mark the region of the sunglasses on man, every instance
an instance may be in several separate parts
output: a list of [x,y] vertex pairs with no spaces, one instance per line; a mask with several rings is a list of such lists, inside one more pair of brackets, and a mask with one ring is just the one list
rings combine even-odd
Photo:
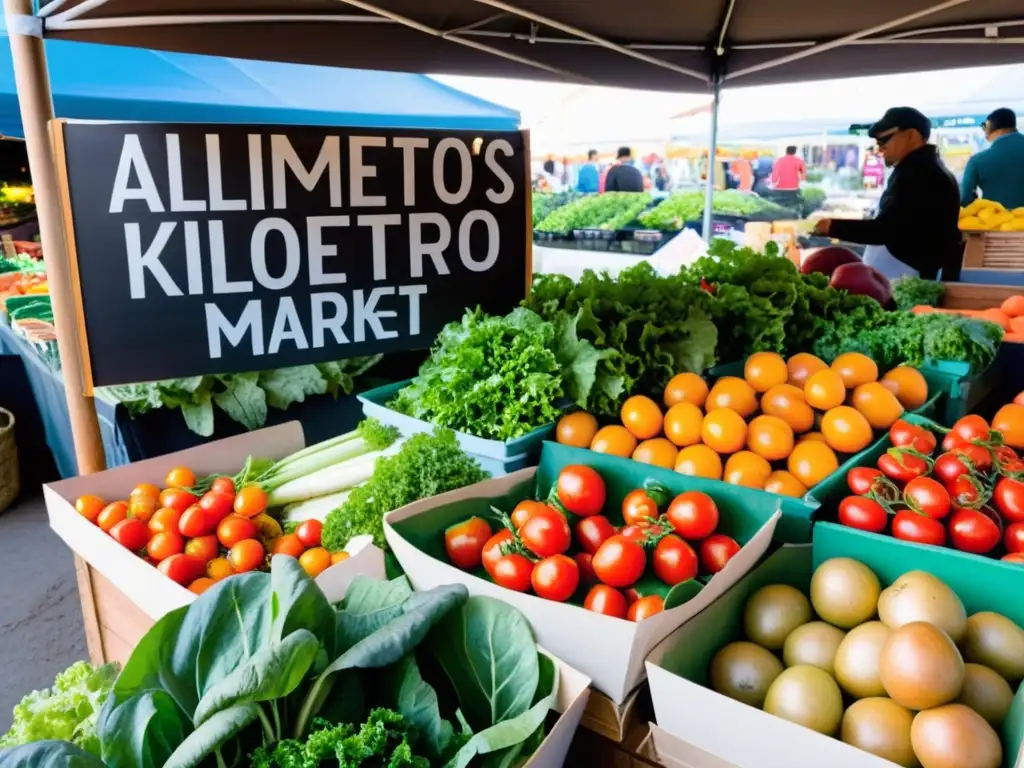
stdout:
[[904,130],[904,129],[898,127],[890,130],[883,134],[881,134],[875,138],[876,147],[880,150],[885,147],[888,142],[895,136]]

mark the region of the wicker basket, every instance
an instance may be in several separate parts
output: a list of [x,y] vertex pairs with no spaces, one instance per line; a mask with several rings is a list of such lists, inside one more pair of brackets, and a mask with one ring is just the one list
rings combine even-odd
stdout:
[[15,436],[15,419],[13,414],[4,408],[0,408],[0,512],[4,511],[14,502],[20,491],[20,476],[16,441]]

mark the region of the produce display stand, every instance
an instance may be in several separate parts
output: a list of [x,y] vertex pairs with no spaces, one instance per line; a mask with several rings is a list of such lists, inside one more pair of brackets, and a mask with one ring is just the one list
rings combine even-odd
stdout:
[[1024,270],[1024,232],[972,232],[964,232],[966,241],[962,265],[964,269],[972,269],[1018,271]]

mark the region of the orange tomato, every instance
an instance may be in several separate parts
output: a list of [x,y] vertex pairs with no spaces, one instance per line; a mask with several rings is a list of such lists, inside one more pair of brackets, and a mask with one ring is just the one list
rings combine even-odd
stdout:
[[182,466],[172,468],[165,478],[165,485],[169,488],[188,488],[195,485],[196,479],[194,472],[190,469]]
[[1015,318],[1024,315],[1024,296],[1020,295],[1012,295],[1005,299],[1000,308],[1003,313],[1012,318]]
[[345,551],[339,551],[331,554],[331,566],[344,561],[350,558],[350,554]]
[[664,434],[676,446],[683,447],[700,443],[700,436],[704,415],[697,405],[687,402],[680,402],[670,407],[664,418]]
[[254,539],[257,535],[257,527],[251,520],[235,515],[228,515],[218,525],[216,531],[217,538],[224,547],[229,549],[239,542],[248,539]]
[[837,470],[839,465],[837,457],[828,444],[814,440],[806,440],[795,446],[787,462],[789,472],[806,487],[810,489]]
[[147,526],[152,534],[161,532],[170,531],[177,532],[181,513],[177,510],[172,508],[164,507],[157,510],[150,519]]
[[193,557],[205,564],[211,561],[217,557],[219,552],[219,545],[216,535],[206,535],[190,539],[185,544],[184,549],[184,553]]
[[232,568],[239,573],[247,572],[259,568],[264,563],[265,551],[263,546],[257,539],[243,539],[230,548],[227,559]]
[[638,462],[662,467],[670,469],[674,468],[678,450],[674,444],[665,438],[653,438],[640,443],[632,454],[632,459]]
[[198,502],[198,498],[194,495],[187,491],[179,488],[168,488],[161,492],[159,498],[160,507],[167,507],[176,509],[178,512],[182,512],[190,506]]
[[663,611],[664,607],[664,602],[663,598],[655,594],[640,597],[640,598],[630,604],[627,613],[627,620],[635,622],[639,622]]
[[106,502],[99,497],[94,495],[83,495],[76,500],[75,504],[75,508],[77,512],[91,522],[95,523],[100,513],[106,506]]
[[1013,401],[1015,404],[1024,405],[1024,391],[1022,391],[1016,395]]
[[916,410],[924,406],[928,398],[928,384],[923,375],[916,369],[909,366],[898,366],[885,374],[881,379],[881,383],[894,394],[903,407],[909,410]]
[[698,444],[683,448],[679,453],[676,460],[675,471],[683,475],[707,478],[717,480],[721,479],[723,472],[723,466],[721,456],[706,445]]
[[857,386],[853,393],[852,400],[853,407],[865,417],[872,428],[877,429],[887,429],[903,415],[904,409],[894,393],[881,383],[877,382],[870,382]]
[[863,384],[877,381],[879,376],[878,366],[871,358],[863,354],[854,352],[842,353],[832,362],[831,369],[837,372],[842,379],[844,384],[848,389],[852,389]]
[[798,444],[807,441],[814,441],[828,444],[823,434],[817,431],[812,431],[801,436],[797,442]]
[[99,513],[95,521],[104,532],[108,532],[118,523],[127,518],[128,504],[123,501],[116,501],[105,506]]
[[767,413],[767,408],[782,408],[790,406],[795,402],[806,403],[806,397],[802,386],[796,386],[788,383],[775,386],[768,390],[761,399],[761,410]]
[[207,575],[215,581],[220,580],[234,574],[235,570],[229,562],[226,557],[217,557],[207,563],[206,570]]
[[1024,405],[1012,403],[1002,406],[992,420],[992,429],[999,431],[1003,436],[1004,443],[1012,448],[1019,449],[1024,448]]
[[595,436],[590,446],[591,451],[627,458],[631,456],[637,445],[637,441],[633,434],[623,426],[615,425],[610,425],[600,429]]
[[750,451],[762,457],[768,461],[775,461],[787,458],[794,446],[794,437],[793,430],[786,421],[779,417],[768,415],[761,415],[752,420],[748,425],[747,436],[747,446]]
[[148,523],[159,507],[159,500],[151,495],[139,495],[131,495],[128,504],[128,515],[133,518],[141,520]]
[[298,558],[302,555],[306,548],[295,533],[284,535],[274,540],[270,548],[272,555],[285,555]]
[[584,411],[579,411],[574,413],[564,415],[559,421],[556,428],[556,439],[558,443],[580,448],[589,448],[598,430],[597,420],[594,416]]
[[175,531],[166,531],[157,533],[147,543],[146,550],[149,557],[158,562],[166,559],[172,556],[183,552],[185,543],[183,537]]
[[663,420],[661,409],[653,400],[641,395],[636,395],[627,399],[623,405],[620,414],[622,423],[636,438],[643,440],[655,437],[661,433]]
[[244,518],[252,518],[262,513],[267,507],[268,495],[259,485],[251,484],[240,489],[234,499],[233,508],[235,514]]
[[833,450],[844,453],[855,453],[865,449],[872,443],[873,433],[870,422],[857,410],[848,406],[839,406],[824,413],[821,424],[821,431],[827,443]]
[[762,489],[773,471],[770,465],[763,457],[749,451],[740,451],[731,456],[725,464],[723,479],[726,483],[752,488]]
[[721,407],[711,411],[704,417],[701,433],[703,443],[713,450],[720,454],[730,454],[742,449],[746,442],[747,432],[747,425],[742,416],[730,408]]
[[799,353],[792,356],[787,362],[788,376],[788,383],[802,388],[806,382],[813,374],[828,368],[827,364],[819,358],[809,353]]
[[150,497],[154,499],[158,499],[161,491],[157,486],[151,483],[140,483],[130,492],[129,500],[133,499],[138,496]]
[[747,360],[744,367],[744,378],[753,388],[757,393],[763,393],[776,386],[786,383],[789,375],[786,361],[778,354],[771,352],[759,352],[750,356]]
[[753,387],[743,379],[735,377],[723,377],[717,381],[711,389],[706,402],[706,411],[710,412],[716,409],[728,408],[733,410],[745,419],[754,413],[758,408],[757,395]]
[[799,480],[788,471],[784,470],[778,470],[771,473],[764,485],[764,490],[774,494],[797,498],[804,496],[808,490]]
[[192,582],[188,587],[189,591],[199,595],[203,594],[204,592],[215,584],[215,580],[208,577],[200,577]]
[[814,413],[811,407],[806,403],[804,392],[796,387],[788,384],[774,387],[763,395],[761,402],[761,408],[764,414],[778,417],[784,421],[794,433],[801,433],[810,430],[814,425]]
[[702,377],[694,373],[680,373],[671,379],[664,392],[663,398],[665,406],[670,408],[680,403],[689,403],[699,408],[704,406],[709,390],[708,386]]
[[314,578],[331,566],[331,555],[324,547],[316,547],[306,551],[299,557],[299,562],[302,567],[311,578]]
[[812,374],[806,382],[804,391],[807,404],[813,408],[825,411],[840,405],[844,402],[846,395],[846,387],[840,374],[832,369],[826,369]]

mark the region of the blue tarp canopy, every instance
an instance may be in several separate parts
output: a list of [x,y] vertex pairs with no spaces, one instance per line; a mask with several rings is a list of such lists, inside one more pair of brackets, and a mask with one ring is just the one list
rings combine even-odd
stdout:
[[[51,41],[45,42],[56,115],[65,118],[168,122],[250,123],[484,130],[513,130],[519,127],[519,113],[455,90],[422,75],[267,62],[165,52],[79,42]],[[23,138],[22,128],[9,45],[0,57],[0,135]]]

